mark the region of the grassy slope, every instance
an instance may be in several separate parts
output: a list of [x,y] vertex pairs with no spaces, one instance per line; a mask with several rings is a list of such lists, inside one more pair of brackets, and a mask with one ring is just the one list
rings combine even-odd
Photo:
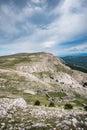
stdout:
[[[30,104],[34,104],[35,100],[39,99],[41,103],[41,105],[46,105],[44,104],[48,105],[50,101],[49,100],[45,95],[33,95],[24,93],[24,86],[26,90],[27,89],[31,90],[35,88],[36,85],[38,87],[35,89],[39,89],[45,87],[42,84],[35,82],[28,81],[24,76],[20,76],[14,73],[1,73],[0,71],[0,78],[4,80],[5,81],[1,82],[1,86],[4,86],[0,88],[0,97],[5,97],[9,95],[12,95],[13,97],[17,96],[21,96],[22,97]],[[14,67],[21,64],[25,64],[27,63],[29,64],[33,62],[38,62],[38,57],[39,59],[40,54],[46,54],[44,53],[27,54],[23,53],[25,54],[18,54],[10,56],[2,57],[0,57],[0,68],[11,68],[9,69],[16,68]],[[57,69],[57,71],[62,71],[70,74],[71,72],[72,74],[72,71],[67,69],[68,68],[64,68],[64,66],[55,65],[55,66]],[[49,72],[42,72],[34,74],[40,77],[38,78],[41,78],[41,80],[44,74],[48,77],[51,77],[52,79],[53,74]],[[50,93],[50,96],[53,97],[58,97],[60,98],[65,96],[65,93]],[[77,97],[76,95],[76,100],[81,101],[81,98],[77,98]],[[85,103],[85,99],[84,98],[83,103]],[[34,56],[34,58],[30,57],[33,56]],[[76,102],[75,102],[76,104],[78,103]]]
[[[41,52],[43,53],[39,52],[41,53],[29,53],[31,54],[27,53],[21,53],[9,56],[4,56],[0,57],[0,68],[14,68],[18,66],[19,64],[19,66],[22,65],[26,65],[24,64],[30,65],[31,64],[32,66],[32,63],[37,63],[41,61],[41,62],[45,59],[43,58],[52,54]],[[53,58],[51,62],[48,57],[48,63],[50,63],[50,68],[52,64],[54,67],[55,69],[56,67],[56,71],[60,71],[64,72],[71,73],[71,70],[70,70],[63,65],[61,64],[54,64],[54,60],[57,60],[56,56],[54,59]],[[40,57],[41,54],[42,57]]]

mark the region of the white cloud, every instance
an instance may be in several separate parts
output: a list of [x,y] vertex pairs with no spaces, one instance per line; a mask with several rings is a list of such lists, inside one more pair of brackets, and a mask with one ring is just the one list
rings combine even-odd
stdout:
[[[87,9],[84,9],[81,5],[82,2],[79,0],[75,1],[77,0],[70,1],[72,0],[65,0],[59,5],[58,6],[56,10],[55,8],[52,12],[54,16],[55,12],[57,13],[55,14],[59,14],[59,17],[54,20],[53,23],[49,24],[48,27],[48,31],[46,31],[46,35],[49,35],[49,37],[56,37],[54,38],[59,41],[56,43],[66,42],[67,40],[71,40],[75,37],[76,37],[85,32],[85,29],[87,32],[87,26],[86,22],[87,16]],[[29,19],[32,15],[36,13],[36,11],[42,12],[41,11],[43,10],[44,13],[46,13],[44,8],[42,8],[38,6],[33,6],[29,3],[27,3],[27,5],[22,9],[18,11],[14,11],[16,10],[14,6],[10,7],[9,5],[2,5],[1,9],[0,18],[1,24],[0,28],[5,32],[6,30],[6,32],[11,34],[12,32],[15,33],[19,33],[23,31],[24,30],[20,30],[20,28],[16,25],[19,24],[20,24],[21,29],[25,27],[26,29],[27,27],[28,26],[25,26],[30,24],[31,27],[31,23],[27,24],[26,23],[30,22]],[[71,11],[70,11],[72,8],[76,8],[77,10],[81,10],[81,12],[79,13],[74,13]],[[32,1],[38,3],[36,2],[41,2],[41,0],[32,0]],[[40,29],[41,30],[37,29],[43,34],[44,34],[44,31]],[[48,12],[46,17],[48,16],[49,18],[49,12]],[[29,27],[27,30],[29,31]]]
[[[24,35],[27,31],[27,35],[25,36],[23,36],[23,35],[13,41],[10,41],[9,44],[4,46],[5,47],[9,49],[9,52],[14,50],[15,52],[30,51],[28,52],[35,51],[41,51],[47,49],[49,49],[49,51],[61,54],[64,53],[71,53],[70,50],[74,50],[74,48],[77,52],[79,49],[75,47],[75,48],[72,47],[71,49],[63,48],[62,50],[61,44],[67,44],[67,41],[70,45],[69,41],[73,41],[77,40],[87,33],[87,22],[86,24],[87,18],[87,8],[82,6],[82,4],[84,0],[61,0],[60,4],[50,12],[46,12],[49,11],[45,8],[47,3],[43,0],[30,0],[33,2],[31,3],[36,3],[36,4],[33,5],[28,2],[26,6],[20,10],[17,10],[15,6],[13,4],[12,6],[6,5],[2,5],[0,11],[0,28],[4,33],[10,39],[11,36],[9,36],[9,34],[12,35],[12,36],[17,35],[17,36],[21,34],[23,31]],[[43,23],[45,23],[45,20],[49,19],[52,21],[47,24],[45,29],[40,28],[42,25],[39,26],[32,22],[30,22],[31,18],[32,17],[36,15],[38,14],[36,13],[42,13],[43,11],[43,15],[44,19]],[[43,6],[34,6],[38,3],[40,3],[40,2],[44,3]],[[53,20],[54,19],[51,20],[50,16],[54,16],[55,14],[55,19]],[[12,45],[10,44],[13,43]],[[53,48],[54,50],[51,49]],[[57,49],[56,47],[57,45]]]
[[[26,25],[28,25],[28,28],[29,26],[31,30],[31,28],[32,22],[31,24],[29,20],[31,16],[37,12],[42,11],[42,8],[40,7],[33,7],[32,4],[28,3],[27,4],[24,8],[23,8],[19,10],[13,5],[4,5],[6,4],[1,5],[0,10],[0,30],[4,32],[4,35],[8,36],[6,35],[8,35],[10,39],[9,33],[10,35],[13,34],[11,35],[16,34],[17,34],[17,35],[21,33],[23,30],[20,30],[20,26],[21,28],[25,26],[25,28],[27,28]],[[29,32],[29,28],[27,29]],[[33,26],[35,26],[34,24]]]
[[[81,6],[81,1],[79,0],[75,1],[77,0],[69,1],[71,0],[65,0],[60,6],[60,7],[58,6],[56,10],[56,14],[60,15],[59,16],[50,26],[50,29],[52,30],[49,30],[55,32],[52,34],[56,35],[57,39],[58,39],[58,43],[70,41],[71,39],[71,41],[80,38],[78,37],[87,32],[87,26],[86,21],[87,17],[86,13],[87,15],[87,7],[85,10],[84,7]],[[74,12],[75,8],[80,11],[77,12],[79,13],[75,13],[71,11],[71,9],[72,7]],[[53,12],[54,14],[54,11]]]
[[70,52],[79,53],[87,53],[87,42],[85,43],[83,43],[70,48],[69,50]]
[[50,41],[42,43],[43,48],[51,48],[55,45],[55,41]]
[[59,47],[59,48],[58,52],[54,52],[57,53],[60,57],[60,55],[64,56],[65,55],[71,55],[76,54],[87,53],[87,42],[83,42],[83,43],[69,47]]
[[30,0],[34,3],[39,3],[43,2],[43,0]]

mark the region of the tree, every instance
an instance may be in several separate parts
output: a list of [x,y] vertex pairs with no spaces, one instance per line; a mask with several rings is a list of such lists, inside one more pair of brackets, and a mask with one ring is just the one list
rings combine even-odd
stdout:
[[87,105],[85,105],[84,108],[85,111],[87,111]]
[[40,101],[38,100],[36,100],[34,104],[35,105],[40,106]]

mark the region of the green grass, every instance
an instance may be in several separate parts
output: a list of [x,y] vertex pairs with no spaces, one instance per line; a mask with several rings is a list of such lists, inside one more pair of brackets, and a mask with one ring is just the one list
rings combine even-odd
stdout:
[[[21,54],[17,54],[6,56],[4,56],[0,57],[0,67],[3,68],[13,68],[20,64],[25,64],[25,63],[30,65],[32,62],[36,62],[40,61],[40,57],[38,56],[41,54],[45,54],[43,53],[30,53],[32,54],[24,53],[19,53]],[[30,56],[35,56],[33,58]]]
[[55,77],[52,75],[54,74],[48,71],[44,71],[42,72],[38,72],[34,73],[36,72],[33,73],[34,75],[40,77],[38,78],[43,78],[44,75],[47,75],[45,76],[52,78],[50,77]]
[[40,101],[40,104],[45,106],[46,104],[48,107],[49,102],[50,102],[45,95],[34,95],[23,93],[20,95],[25,99],[28,104],[34,105],[35,101],[38,100]]
[[48,94],[53,98],[59,97],[60,98],[64,97],[65,96],[67,95],[63,92],[49,92]]
[[21,82],[26,81],[26,78],[23,76],[21,76],[15,73],[10,72],[8,73],[4,72],[0,72],[0,78],[6,79],[8,81],[12,80],[15,81],[20,81]]
[[46,96],[44,95],[34,95],[26,93],[25,94],[22,90],[18,91],[20,90],[16,90],[18,89],[14,87],[5,87],[7,88],[2,88],[0,91],[0,98],[4,98],[8,96],[13,95],[12,97],[14,98],[15,97],[20,97],[24,98],[27,103],[33,105],[34,105],[35,101],[38,100],[40,101],[40,104],[46,106],[44,105],[48,106],[50,102]]
[[62,72],[69,73],[67,74],[72,74],[72,70],[69,69],[61,65],[55,65],[55,66],[57,70],[57,72],[61,71]]
[[75,94],[75,100],[73,101],[76,105],[77,106],[83,106],[83,104],[87,104],[87,98],[77,93],[73,93]]
[[23,57],[18,57],[20,58],[15,58],[11,60],[8,58],[0,59],[0,66],[8,68],[12,68],[13,67],[17,64],[28,62],[32,61],[29,59],[31,58]]

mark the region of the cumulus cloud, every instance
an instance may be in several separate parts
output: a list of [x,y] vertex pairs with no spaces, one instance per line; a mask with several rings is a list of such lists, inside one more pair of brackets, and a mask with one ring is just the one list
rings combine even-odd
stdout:
[[[0,23],[1,27],[0,25],[0,30],[4,32],[4,36],[6,33],[6,35],[13,34],[11,35],[16,34],[18,35],[19,32],[19,34],[23,31],[22,28],[23,27],[25,26],[26,29],[26,26],[30,24],[30,26],[27,26],[31,28],[32,23],[29,23],[31,22],[27,20],[36,12],[40,11],[42,9],[39,7],[32,8],[34,7],[29,3],[28,2],[26,6],[23,7],[25,8],[20,8],[19,10],[13,5],[8,5],[2,4],[0,8]],[[34,28],[34,25],[33,26]],[[10,39],[10,36],[9,37]]]
[[[78,38],[83,34],[87,33],[87,26],[86,21],[87,17],[86,13],[87,15],[87,9],[81,6],[81,2],[79,0],[75,1],[77,0],[69,1],[71,0],[65,0],[59,8],[58,6],[58,10],[60,13],[60,17],[55,20],[52,24],[51,26],[50,24],[50,28],[54,30],[54,31],[57,35],[59,37],[58,40],[59,38],[59,43],[68,41],[73,40]],[[78,14],[76,11],[75,13],[75,7],[77,11],[78,9]],[[73,11],[70,10],[74,9],[73,10]],[[56,12],[57,14],[57,9]],[[82,11],[79,11],[80,10]]]
[[[62,49],[64,48],[66,54],[70,54],[73,50],[76,54],[79,50],[78,48],[83,51],[86,50],[86,47],[83,47],[83,42],[79,44],[81,45],[76,46],[75,45],[75,41],[82,39],[87,36],[87,23],[86,25],[87,17],[87,7],[86,0],[60,0],[58,4],[53,5],[53,0],[49,2],[47,1],[49,0],[29,0],[31,1],[27,1],[26,5],[23,6],[19,8],[14,5],[14,3],[6,4],[4,3],[0,5],[0,32],[3,36],[4,37],[0,37],[0,45],[4,47],[4,48],[11,48],[9,51],[10,53],[11,49],[15,52],[26,51],[32,52],[33,51],[49,51],[53,53],[61,55],[63,53]],[[50,6],[53,6],[53,8],[49,10]],[[75,48],[76,51],[74,51]],[[77,45],[77,41],[76,44]],[[4,46],[3,45],[4,42]]]
[[42,44],[44,48],[52,48],[52,46],[56,43],[53,41],[47,41],[49,42],[45,42]]

